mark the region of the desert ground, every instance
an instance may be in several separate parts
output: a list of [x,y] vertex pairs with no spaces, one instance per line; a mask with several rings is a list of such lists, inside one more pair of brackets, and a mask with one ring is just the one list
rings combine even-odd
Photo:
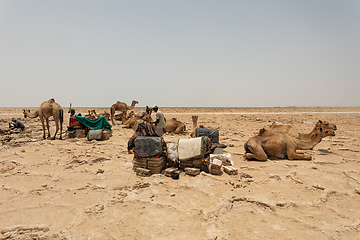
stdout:
[[[0,135],[0,239],[318,239],[360,239],[360,108],[164,108],[160,107],[166,118],[174,117],[186,124],[187,133],[182,135],[164,134],[166,143],[176,143],[181,138],[189,138],[192,127],[191,115],[199,115],[198,123],[206,127],[220,129],[220,143],[227,145],[223,152],[231,154],[234,166],[238,171],[237,175],[222,174],[218,176],[203,172],[196,176],[190,176],[182,172],[178,181],[159,173],[148,177],[137,176],[132,168],[133,154],[127,153],[127,141],[133,133],[133,129],[124,129],[119,121],[112,129],[113,136],[107,141],[89,141],[85,138],[67,138],[65,134],[62,140],[43,140],[40,119],[23,118],[22,108],[0,108],[0,129],[6,130],[11,119],[15,117],[26,125],[25,131]],[[244,160],[244,142],[264,128],[274,122],[291,125],[302,132],[310,132],[319,119],[337,124],[336,136],[324,138],[314,149],[303,151],[312,155],[313,159],[309,161],[274,159],[265,162]],[[64,107],[65,116],[64,125],[65,131],[69,118],[68,109]],[[88,108],[75,108],[76,112],[86,113]],[[51,134],[55,131],[54,121],[50,121]],[[95,108],[98,114],[109,108]],[[144,108],[134,108],[135,112],[141,112]]]

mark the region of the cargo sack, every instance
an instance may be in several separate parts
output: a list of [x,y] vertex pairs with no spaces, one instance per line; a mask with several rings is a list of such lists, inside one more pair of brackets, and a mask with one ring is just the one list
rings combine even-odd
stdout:
[[140,158],[144,158],[151,157],[158,155],[162,155],[163,153],[163,138],[161,137],[152,137],[140,136],[136,138],[135,143],[134,153]]
[[203,138],[201,137],[196,137],[198,138],[184,139],[179,139],[178,142],[178,155],[179,161],[184,161],[192,159],[204,157],[204,149]]
[[100,140],[102,139],[102,135],[103,131],[102,129],[97,129],[99,130],[89,130],[88,135],[88,139],[89,141],[94,140]]
[[194,136],[199,137],[206,136],[210,138],[211,143],[219,143],[219,130],[217,129],[198,128],[197,129],[196,127],[195,133],[196,135]]

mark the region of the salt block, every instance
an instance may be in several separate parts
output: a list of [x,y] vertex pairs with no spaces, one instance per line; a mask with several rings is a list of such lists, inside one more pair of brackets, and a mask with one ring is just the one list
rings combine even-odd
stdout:
[[141,168],[136,168],[135,171],[138,175],[145,176],[149,176],[151,175],[151,171],[149,169]]
[[200,173],[200,169],[196,168],[185,168],[184,171],[185,169],[185,174],[193,176],[199,175]]
[[224,172],[225,172],[230,175],[236,175],[238,172],[238,170],[231,166],[223,166],[223,168]]
[[210,173],[214,175],[220,175],[221,174],[221,170],[219,169],[211,169],[210,167],[209,172]]
[[222,161],[218,159],[213,159],[212,163],[210,164],[210,168],[213,169],[220,169],[222,165]]

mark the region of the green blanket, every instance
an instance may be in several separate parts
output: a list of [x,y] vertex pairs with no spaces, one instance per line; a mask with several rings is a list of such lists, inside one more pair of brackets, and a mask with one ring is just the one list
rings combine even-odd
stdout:
[[104,117],[100,117],[96,119],[93,119],[91,120],[84,117],[78,116],[76,116],[76,119],[82,124],[87,127],[95,130],[102,129],[104,130],[107,127],[105,126],[109,126],[109,127],[111,131],[111,126],[108,122]]

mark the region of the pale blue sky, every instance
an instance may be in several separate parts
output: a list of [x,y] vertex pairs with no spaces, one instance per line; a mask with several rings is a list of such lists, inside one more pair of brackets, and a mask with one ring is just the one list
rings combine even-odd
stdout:
[[354,0],[271,0],[177,0],[100,0],[0,0],[0,76],[1,82],[0,107],[39,106],[43,101],[53,98],[65,108],[70,102],[75,106],[110,106],[118,100],[130,104],[133,99],[139,101],[139,106],[151,105],[168,106],[223,106],[236,107],[277,106],[334,106],[360,106],[360,0]]

